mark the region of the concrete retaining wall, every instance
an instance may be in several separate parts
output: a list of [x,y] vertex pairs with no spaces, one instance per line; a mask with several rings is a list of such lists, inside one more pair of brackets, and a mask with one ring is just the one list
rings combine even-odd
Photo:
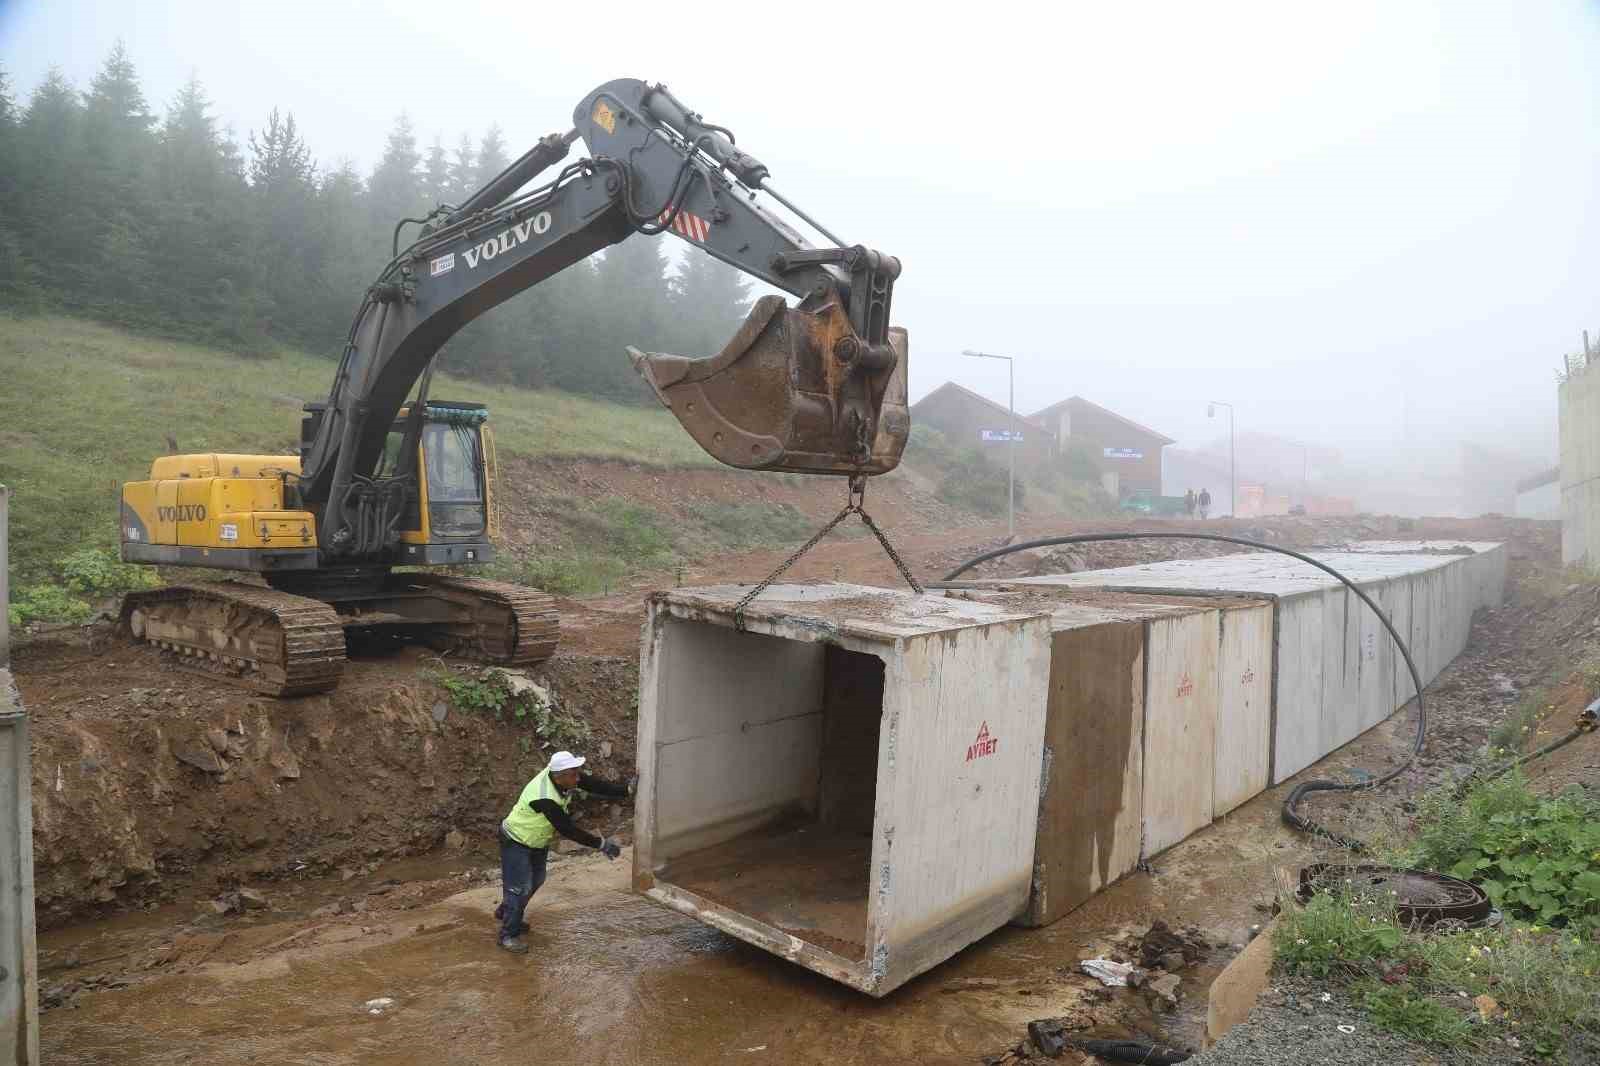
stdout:
[[1591,367],[1574,372],[1559,388],[1559,448],[1563,562],[1570,565],[1600,566],[1600,369]]

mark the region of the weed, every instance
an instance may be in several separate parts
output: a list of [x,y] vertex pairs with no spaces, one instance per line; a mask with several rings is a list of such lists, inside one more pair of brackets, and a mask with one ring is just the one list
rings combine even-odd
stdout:
[[1521,751],[1525,742],[1532,733],[1548,704],[1549,693],[1547,689],[1541,687],[1527,692],[1514,710],[1489,733],[1488,742],[1491,749],[1500,749],[1513,753]]
[[1314,896],[1304,908],[1290,907],[1283,912],[1274,934],[1275,957],[1292,973],[1326,977],[1334,975],[1352,976],[1372,969],[1378,961],[1391,957],[1404,938],[1390,902],[1325,893]]
[[1415,864],[1476,881],[1508,916],[1548,926],[1600,928],[1600,805],[1577,787],[1552,798],[1534,795],[1521,773],[1515,771],[1480,783],[1459,800],[1449,789],[1437,790],[1423,799],[1421,825],[1413,856]]
[[527,562],[518,576],[522,582],[557,595],[571,596],[603,592],[616,587],[628,573],[628,566],[619,557],[587,550],[543,552]]
[[1445,1005],[1408,982],[1390,985],[1371,978],[1358,982],[1354,989],[1355,995],[1379,1026],[1411,1039],[1449,1046],[1459,1046],[1473,1039],[1473,1026],[1461,1010]]

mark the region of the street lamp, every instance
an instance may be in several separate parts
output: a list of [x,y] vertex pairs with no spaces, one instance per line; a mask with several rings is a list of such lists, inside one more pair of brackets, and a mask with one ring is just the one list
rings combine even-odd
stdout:
[[1015,446],[1018,433],[1015,426],[1014,403],[1014,362],[1012,357],[965,349],[962,353],[966,357],[999,359],[1008,362],[1008,428],[1007,432],[1008,448],[1008,541],[1015,538],[1014,513],[1014,494]]
[[1228,408],[1230,420],[1230,517],[1237,517],[1237,488],[1235,438],[1234,425],[1234,409],[1232,404],[1218,401],[1209,401],[1208,406],[1208,417],[1215,417],[1215,407],[1221,406]]

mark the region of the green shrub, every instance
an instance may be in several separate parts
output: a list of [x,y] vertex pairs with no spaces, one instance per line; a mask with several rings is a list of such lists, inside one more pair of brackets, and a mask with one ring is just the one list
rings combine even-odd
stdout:
[[[936,495],[947,503],[980,514],[1004,513],[1008,503],[1008,489],[1007,470],[976,448],[965,448],[956,453],[940,482]],[[1019,478],[1015,483],[1015,504],[1020,510],[1025,504],[1026,484]]]
[[1577,926],[1600,929],[1600,805],[1577,787],[1554,797],[1535,796],[1520,773],[1514,772],[1481,783],[1459,801],[1446,789],[1424,798],[1420,831],[1413,856],[1416,864],[1477,882],[1507,916],[1552,927]]
[[95,614],[92,606],[62,586],[49,584],[31,586],[20,590],[14,597],[8,609],[8,625],[21,626],[35,621],[79,624],[85,622]]
[[105,598],[120,595],[132,590],[155,587],[160,582],[153,568],[124,563],[113,553],[104,549],[85,547],[69,553],[62,561],[59,568],[62,580],[69,589],[80,594]]
[[519,694],[515,692],[511,674],[499,667],[486,667],[463,673],[441,670],[430,672],[430,678],[448,693],[453,704],[460,710],[491,715],[498,721],[510,720],[527,725],[548,743],[559,748],[570,748],[580,745],[591,736],[590,726],[582,717],[561,707],[553,693],[541,687],[534,687]]
[[1069,441],[1061,456],[1059,468],[1069,480],[1096,485],[1101,484],[1101,468],[1092,448],[1084,441]]

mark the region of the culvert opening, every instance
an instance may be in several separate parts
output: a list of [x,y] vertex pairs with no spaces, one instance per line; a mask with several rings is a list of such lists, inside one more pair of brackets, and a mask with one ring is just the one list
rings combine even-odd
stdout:
[[660,661],[653,862],[655,878],[850,960],[866,959],[869,876],[884,688],[884,662],[877,656],[837,646],[738,631],[724,626],[674,619]]

